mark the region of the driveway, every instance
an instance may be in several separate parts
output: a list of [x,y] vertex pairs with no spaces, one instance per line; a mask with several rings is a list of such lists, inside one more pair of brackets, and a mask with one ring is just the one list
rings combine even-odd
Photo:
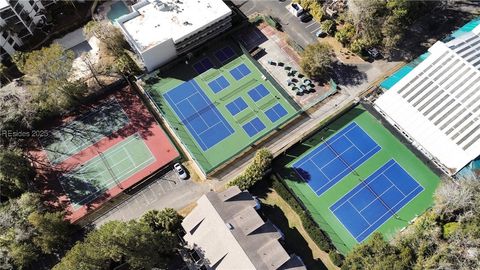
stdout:
[[300,22],[300,20],[288,11],[286,7],[293,1],[289,0],[285,1],[263,0],[233,0],[232,2],[247,16],[257,13],[267,14],[277,19],[281,24],[285,32],[301,46],[305,48],[309,44],[316,42],[318,38],[314,35],[320,28],[320,24],[313,20],[309,22],[305,23]]
[[130,194],[128,199],[127,199],[93,222],[95,226],[99,226],[111,220],[121,220],[125,221],[141,217],[146,211],[154,209],[160,210],[169,207],[179,210],[194,202],[210,190],[210,186],[205,183],[199,184],[189,180],[180,180],[177,174],[173,170],[168,172],[154,180],[134,194]]

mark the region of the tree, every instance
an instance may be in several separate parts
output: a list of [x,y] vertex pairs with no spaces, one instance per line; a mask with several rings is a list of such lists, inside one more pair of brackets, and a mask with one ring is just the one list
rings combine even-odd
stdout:
[[[31,95],[27,89],[23,87],[21,81],[16,80],[0,89],[0,129],[5,130],[24,130],[30,128],[34,119],[36,118],[36,111],[34,107],[31,103],[32,99]],[[9,138],[1,138],[5,140]]]
[[5,269],[21,269],[30,267],[34,265],[36,261],[46,256],[60,251],[68,242],[70,231],[70,227],[61,214],[48,212],[41,202],[39,194],[31,193],[25,193],[16,199],[11,199],[5,204],[0,207],[0,242],[0,268]]
[[385,241],[380,233],[375,232],[366,242],[359,245],[352,250],[347,256],[342,266],[342,269],[356,270],[365,269],[377,270],[390,269],[400,270],[401,269],[409,269],[409,262],[413,259],[409,256],[406,256],[406,258],[400,259],[402,255],[398,249]]
[[32,241],[36,246],[40,248],[43,253],[47,254],[51,254],[59,250],[58,249],[63,247],[65,243],[68,243],[71,230],[70,224],[64,220],[64,215],[60,212],[44,212],[46,213],[33,212],[27,218],[29,223],[31,224],[35,231]]
[[8,68],[2,63],[0,63],[0,83],[1,85],[1,80],[3,80],[3,79],[9,82],[11,82],[11,80],[9,76],[8,75]]
[[84,32],[87,37],[95,36],[97,38],[101,41],[100,51],[103,69],[112,71],[113,66],[113,71],[127,76],[138,73],[141,70],[126,51],[127,44],[121,31],[116,27],[104,21],[91,21],[84,26]]
[[156,210],[151,210],[147,212],[142,216],[141,221],[148,225],[155,231],[166,231],[176,233],[180,227],[183,217],[178,214],[175,209],[171,208],[166,208],[160,211]]
[[346,46],[351,43],[352,39],[353,39],[355,34],[355,30],[352,24],[348,23],[345,23],[342,28],[338,30],[335,34],[335,38],[344,46]]
[[2,149],[0,152],[0,187],[1,185],[0,194],[3,197],[12,198],[17,197],[27,190],[28,186],[28,182],[32,180],[35,174],[34,171],[29,162],[22,154],[19,150]]
[[176,235],[170,232],[162,231],[153,231],[149,225],[143,222],[133,220],[128,222],[114,221],[109,222],[101,226],[100,228],[89,233],[83,242],[78,242],[53,269],[57,270],[84,269],[108,269],[111,264],[127,263],[130,269],[150,269],[155,266],[163,266],[170,255],[178,243]]
[[315,43],[307,46],[301,56],[301,60],[300,65],[304,72],[310,77],[317,78],[322,77],[326,75],[332,63],[331,49],[329,45],[324,43]]
[[273,156],[269,150],[264,147],[256,152],[255,156],[252,162],[245,170],[242,174],[238,176],[227,184],[229,186],[238,186],[242,190],[246,190],[253,186],[254,184],[262,179],[270,169],[272,160],[273,160]]
[[94,36],[100,40],[113,55],[119,55],[123,54],[123,50],[127,45],[122,33],[118,28],[109,23],[105,21],[89,21],[84,27],[84,31],[85,35],[89,38]]
[[321,30],[331,36],[334,36],[336,29],[336,25],[334,21],[329,19],[323,21],[321,25]]
[[85,92],[86,88],[84,84],[77,81],[71,81],[70,78],[74,56],[73,52],[65,49],[58,44],[52,44],[51,46],[42,48],[42,49],[26,53],[19,53],[14,56],[14,61],[21,72],[25,74],[25,82],[32,96],[32,104],[36,106],[40,112],[55,113],[66,109],[76,102]]
[[362,38],[368,46],[373,46],[377,45],[381,42],[382,38],[381,33],[381,27],[384,16],[386,12],[386,5],[385,1],[381,0],[348,0],[348,11],[349,17],[355,29],[355,38]]

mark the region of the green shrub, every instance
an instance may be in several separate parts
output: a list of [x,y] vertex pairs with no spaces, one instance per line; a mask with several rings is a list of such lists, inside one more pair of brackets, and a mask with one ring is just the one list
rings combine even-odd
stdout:
[[323,9],[321,4],[316,0],[299,0],[299,3],[302,7],[310,12],[315,20],[319,22],[321,21],[324,15]]
[[277,30],[281,30],[281,25],[278,21],[278,20],[271,16],[267,15],[265,16],[264,17],[264,21],[269,25],[272,27],[276,28]]
[[355,29],[353,25],[349,23],[345,23],[342,28],[338,30],[335,34],[335,38],[344,46],[350,44],[355,34]]
[[450,222],[443,225],[443,237],[445,238],[449,238],[452,234],[456,233],[455,232],[458,228],[459,227],[459,223],[457,222]]
[[295,198],[280,180],[274,178],[272,182],[272,187],[282,199],[284,199],[300,217],[302,224],[308,234],[317,245],[318,247],[326,252],[333,250],[334,248],[329,239],[326,235],[318,226],[313,220],[303,209],[299,203]]
[[341,267],[343,263],[344,259],[343,255],[335,251],[331,250],[328,254],[331,261],[337,266]]
[[336,31],[336,25],[334,21],[329,19],[322,22],[321,26],[321,30],[331,36],[335,36],[334,35]]
[[256,152],[255,156],[252,162],[245,170],[242,174],[238,176],[227,184],[227,186],[238,186],[242,190],[246,190],[253,186],[254,184],[262,179],[270,169],[271,164],[273,156],[267,148],[262,148]]

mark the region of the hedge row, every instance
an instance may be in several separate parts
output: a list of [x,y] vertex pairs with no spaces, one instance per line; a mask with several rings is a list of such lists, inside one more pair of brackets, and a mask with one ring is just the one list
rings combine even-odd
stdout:
[[335,250],[334,246],[331,244],[330,240],[327,236],[318,226],[308,214],[304,210],[296,199],[285,186],[281,181],[274,177],[272,183],[272,187],[293,209],[299,216],[301,220],[303,226],[309,235],[312,239],[320,248],[326,252],[333,251]]
[[344,256],[336,251],[332,250],[328,253],[331,261],[337,266],[341,267],[343,263],[344,259]]

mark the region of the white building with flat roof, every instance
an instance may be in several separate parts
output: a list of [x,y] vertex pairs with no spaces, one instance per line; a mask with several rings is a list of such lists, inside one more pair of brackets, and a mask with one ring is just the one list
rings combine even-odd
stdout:
[[477,26],[474,30],[446,43],[440,41],[436,43],[429,49],[430,55],[413,70],[375,101],[375,108],[390,122],[409,138],[415,146],[451,175],[455,174],[471,161],[480,156],[480,26]]
[[231,25],[231,16],[232,12],[228,6],[221,0],[144,0],[132,6],[132,12],[117,19],[118,24],[124,34],[126,39],[141,58],[147,70],[151,71],[171,60],[178,55],[186,52],[228,29]]

